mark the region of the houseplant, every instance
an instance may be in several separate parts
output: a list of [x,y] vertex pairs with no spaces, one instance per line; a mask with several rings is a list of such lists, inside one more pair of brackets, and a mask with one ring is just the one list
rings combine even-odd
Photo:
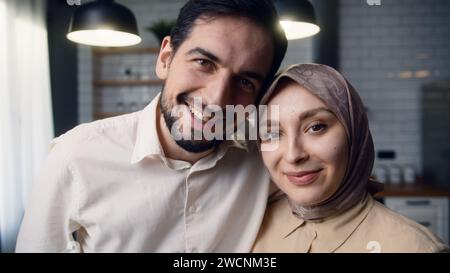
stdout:
[[160,43],[161,43],[164,37],[171,34],[170,33],[172,28],[175,24],[175,21],[169,20],[163,20],[165,19],[157,21],[156,22],[146,28],[146,30],[147,30],[153,33],[158,39]]

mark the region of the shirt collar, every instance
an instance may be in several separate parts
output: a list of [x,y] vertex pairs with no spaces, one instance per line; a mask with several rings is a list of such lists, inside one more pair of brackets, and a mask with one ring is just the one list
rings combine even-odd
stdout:
[[132,155],[131,160],[131,164],[135,164],[143,159],[148,156],[155,155],[163,155],[163,151],[158,137],[157,131],[156,120],[157,116],[156,114],[160,96],[160,92],[139,114],[135,144]]
[[[305,223],[306,222],[302,219],[295,216],[291,209],[285,209],[287,210],[283,210],[282,220],[285,224],[281,226],[282,230],[281,231],[283,238],[287,238],[289,236],[293,233]],[[271,202],[275,202],[280,199],[284,199],[280,202],[286,203],[284,205],[290,208],[286,195],[284,195],[277,198]]]
[[374,204],[373,198],[368,193],[363,200],[350,209],[339,215],[330,217],[319,221],[311,221],[305,222],[303,219],[296,217],[289,209],[290,217],[283,234],[285,238],[291,234],[301,226],[306,223],[310,228],[316,232],[317,238],[314,243],[314,247],[321,250],[325,250],[329,252],[333,252],[345,242],[367,216]]
[[[164,153],[158,137],[156,121],[159,101],[161,94],[160,92],[139,114],[135,144],[130,162],[132,165],[142,160],[146,157],[155,155],[164,157]],[[235,140],[235,136],[233,136],[233,140],[224,141],[214,153],[218,155],[218,159],[222,158],[229,148],[234,147],[248,151],[248,143]]]

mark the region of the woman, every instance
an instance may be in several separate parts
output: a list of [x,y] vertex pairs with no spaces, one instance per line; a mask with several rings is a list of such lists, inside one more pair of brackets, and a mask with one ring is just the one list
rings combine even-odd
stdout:
[[[328,66],[313,64],[302,64],[293,66],[276,78],[266,95],[262,99],[261,104],[267,104],[269,120],[261,129],[261,151],[264,162],[277,186],[287,195],[269,205],[262,225],[253,249],[254,252],[434,252],[446,250],[446,246],[426,228],[390,210],[374,200],[371,195],[376,189],[377,183],[369,181],[374,159],[374,148],[363,104],[357,93],[341,74]],[[270,112],[273,105],[278,105],[279,116]]]

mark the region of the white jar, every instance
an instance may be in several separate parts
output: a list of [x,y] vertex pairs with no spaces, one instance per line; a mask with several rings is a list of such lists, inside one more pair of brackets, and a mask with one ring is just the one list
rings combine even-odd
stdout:
[[412,184],[416,182],[416,173],[414,167],[411,165],[407,165],[403,167],[404,181],[407,184]]
[[402,178],[402,172],[400,166],[396,165],[391,165],[389,169],[389,180],[391,184],[399,184],[401,183],[403,179]]
[[387,183],[388,181],[388,171],[386,167],[381,165],[377,165],[374,169],[374,171],[373,175],[375,176],[376,180],[383,183]]

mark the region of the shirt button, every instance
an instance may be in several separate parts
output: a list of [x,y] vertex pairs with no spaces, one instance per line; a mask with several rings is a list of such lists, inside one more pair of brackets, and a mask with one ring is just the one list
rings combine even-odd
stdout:
[[197,209],[196,210],[196,206],[192,205],[189,209],[189,213],[192,214],[196,213]]

